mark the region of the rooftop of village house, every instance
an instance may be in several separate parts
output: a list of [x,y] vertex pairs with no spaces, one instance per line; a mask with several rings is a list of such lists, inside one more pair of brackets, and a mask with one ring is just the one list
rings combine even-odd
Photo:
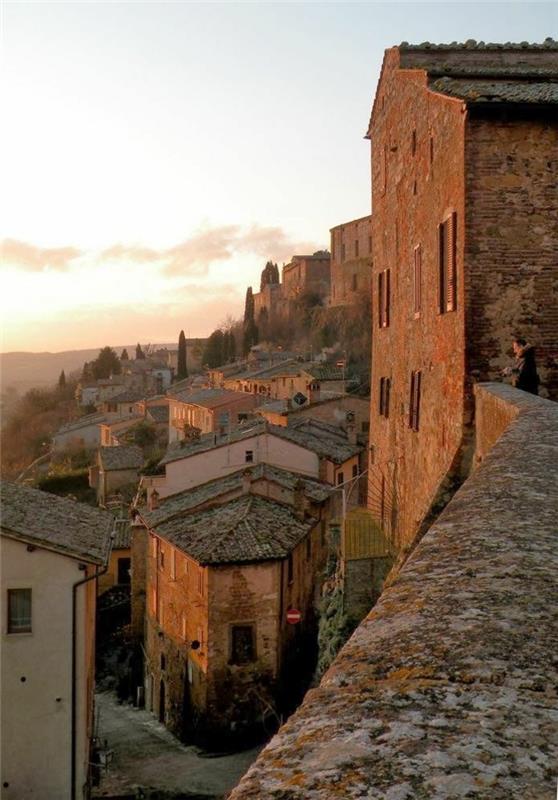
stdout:
[[294,491],[299,483],[307,500],[319,503],[324,501],[330,496],[332,487],[316,479],[309,478],[294,472],[266,464],[259,464],[207,482],[196,487],[167,496],[159,500],[159,507],[151,511],[147,511],[142,508],[139,509],[143,520],[150,526],[155,526],[174,517],[231,492],[241,490],[245,485],[245,475],[249,476],[251,482],[265,480],[276,484],[283,489]]
[[99,457],[100,463],[105,471],[112,471],[134,469],[138,469],[142,467],[144,463],[144,456],[140,447],[133,445],[121,445],[117,446],[103,446],[99,448]]
[[181,441],[172,443],[168,448],[160,464],[163,465],[186,458],[256,436],[268,433],[291,442],[311,451],[335,463],[342,463],[362,451],[362,445],[350,443],[345,432],[340,427],[310,418],[295,420],[288,426],[275,426],[263,420],[255,420],[247,426],[242,426],[226,434],[209,433],[192,442]]
[[270,401],[259,406],[255,409],[255,413],[276,413],[286,416],[291,416],[295,414],[328,404],[334,404],[338,405],[341,413],[343,413],[343,400],[348,399],[352,402],[356,401],[360,401],[369,408],[370,402],[370,398],[348,393],[333,392],[325,392],[321,391],[319,400],[315,400],[310,404],[306,404],[299,406],[293,403],[290,398],[279,399]]
[[317,519],[300,520],[291,508],[275,501],[252,494],[247,494],[224,503],[192,514],[185,511],[184,516],[176,516],[153,527],[156,533],[203,565],[214,565],[230,563],[249,563],[286,558],[316,524]]
[[128,549],[131,545],[131,524],[129,519],[124,518],[122,519],[116,519],[114,523],[113,550],[120,549]]
[[1,529],[4,535],[72,557],[99,564],[104,563],[108,555],[114,523],[114,519],[109,513],[69,499],[64,498],[22,485],[0,480]]
[[81,428],[88,425],[99,424],[104,423],[107,419],[105,414],[94,412],[94,413],[83,416],[73,421],[67,423],[63,425],[58,429],[57,434],[60,434]]
[[130,389],[128,389],[116,395],[110,397],[105,400],[105,402],[113,404],[124,403],[134,403],[140,401],[144,399],[144,395],[141,391]]
[[454,496],[339,655],[317,689],[311,690],[300,708],[278,732],[231,795],[229,800],[356,800],[361,797],[405,800],[412,797],[534,800],[554,796],[558,733],[556,706],[558,647],[555,602],[558,561],[556,522],[558,515],[558,405],[498,383],[476,386],[477,402],[486,403],[482,417],[488,428],[512,420],[484,460]]
[[150,417],[154,422],[164,423],[169,421],[169,409],[168,405],[154,405],[146,408],[146,416]]
[[246,398],[246,393],[238,392],[229,389],[213,388],[207,388],[192,392],[185,391],[174,394],[173,399],[185,403],[202,407],[209,409],[218,408],[219,406],[226,405],[233,401],[242,398]]

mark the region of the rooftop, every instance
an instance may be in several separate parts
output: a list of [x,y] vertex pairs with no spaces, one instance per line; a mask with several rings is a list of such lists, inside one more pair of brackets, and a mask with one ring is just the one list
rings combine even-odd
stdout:
[[130,521],[127,517],[122,519],[116,519],[115,522],[113,545],[113,549],[128,549],[131,545],[131,526]]
[[117,395],[107,398],[106,403],[114,404],[115,403],[134,403],[144,399],[144,394],[136,390],[129,389],[122,392]]
[[330,496],[331,487],[327,484],[290,471],[264,464],[260,464],[205,483],[196,487],[173,494],[160,499],[158,508],[152,511],[141,510],[141,515],[148,525],[155,526],[176,516],[180,516],[190,510],[230,492],[241,489],[244,481],[243,476],[245,472],[250,472],[252,482],[264,479],[277,484],[285,489],[294,490],[296,484],[300,481],[304,490],[305,496],[310,500],[316,502],[323,502]]
[[203,435],[197,440],[191,443],[179,442],[171,444],[160,463],[164,464],[179,460],[220,447],[267,433],[292,442],[336,463],[342,463],[361,451],[362,446],[350,444],[344,431],[337,426],[310,418],[295,420],[290,426],[274,426],[263,420],[257,420],[245,427],[240,427],[229,434],[221,435],[213,433]]
[[112,447],[104,446],[99,448],[99,455],[100,463],[105,471],[136,469],[140,469],[144,463],[144,457],[141,449],[134,445],[121,445]]
[[316,520],[300,521],[290,508],[273,501],[250,494],[187,516],[176,517],[157,525],[156,533],[203,565],[214,565],[232,563],[246,563],[280,559],[285,558],[316,524]]
[[1,480],[0,486],[1,528],[5,535],[73,557],[97,564],[104,564],[108,556],[114,519],[109,513],[69,499],[61,497],[22,485]]
[[75,430],[91,425],[100,424],[106,422],[106,415],[102,413],[93,413],[91,414],[85,415],[71,422],[67,423],[59,428],[55,435],[56,435]]
[[175,395],[175,399],[181,402],[206,408],[212,409],[227,405],[232,402],[246,397],[246,393],[233,391],[234,390],[215,388],[209,388],[191,392],[181,392]]
[[150,417],[154,422],[164,423],[169,421],[169,409],[168,405],[155,405],[146,407],[146,416]]

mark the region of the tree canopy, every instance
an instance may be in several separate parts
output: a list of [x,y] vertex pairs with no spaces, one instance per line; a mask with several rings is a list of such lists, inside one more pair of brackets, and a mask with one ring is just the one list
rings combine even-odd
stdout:
[[121,353],[120,358],[121,361],[129,360],[129,356],[126,348],[124,348]]
[[277,284],[280,282],[278,265],[270,260],[266,264],[261,274],[260,291],[263,291],[264,287],[271,284]]
[[146,358],[145,354],[139,342],[136,346],[136,360],[141,360]]
[[122,369],[120,360],[114,349],[109,346],[105,346],[101,350],[98,356],[95,360],[84,366],[84,373],[88,372],[85,367],[89,367],[94,379],[108,378],[112,375],[117,375],[121,373]]

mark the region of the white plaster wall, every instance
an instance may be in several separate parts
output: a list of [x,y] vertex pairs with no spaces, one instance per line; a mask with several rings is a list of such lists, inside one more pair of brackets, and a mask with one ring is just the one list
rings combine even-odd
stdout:
[[71,444],[79,444],[88,447],[97,447],[100,443],[100,428],[98,420],[96,422],[88,425],[65,432],[55,434],[53,438],[53,443],[54,449],[62,449]]
[[177,461],[166,464],[166,482],[158,488],[161,497],[202,484],[210,480],[224,476],[240,469],[247,464],[245,454],[248,449],[253,451],[253,465],[261,462],[317,477],[319,470],[319,460],[316,454],[302,447],[269,434],[261,434],[227,446],[217,448]]
[[[86,575],[78,569],[78,561],[41,549],[28,553],[26,545],[1,535],[0,539],[2,624],[1,631],[1,792],[2,800],[56,800],[70,797],[71,751],[71,671],[72,625],[72,585]],[[86,708],[85,619],[84,586],[78,590],[78,656],[77,660],[78,684],[77,744],[78,760],[76,799],[82,797],[81,788],[86,778],[87,741],[86,730]],[[8,588],[32,588],[32,633],[7,634],[7,592]]]

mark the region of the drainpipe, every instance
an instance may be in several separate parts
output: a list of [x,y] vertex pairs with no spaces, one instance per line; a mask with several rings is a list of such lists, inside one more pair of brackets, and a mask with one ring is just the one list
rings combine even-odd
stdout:
[[73,584],[72,589],[72,654],[71,677],[71,800],[76,800],[76,746],[77,698],[76,675],[77,650],[76,633],[76,615],[77,589],[81,586],[97,578],[108,571],[110,552],[109,553],[106,564],[100,571],[98,567],[95,567],[95,573]]

